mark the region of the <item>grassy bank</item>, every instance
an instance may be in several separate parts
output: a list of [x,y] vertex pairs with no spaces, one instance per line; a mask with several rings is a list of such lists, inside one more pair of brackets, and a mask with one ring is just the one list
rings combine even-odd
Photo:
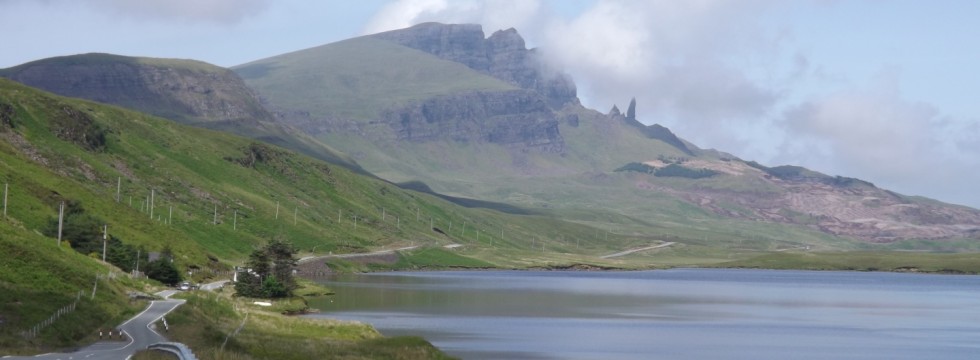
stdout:
[[364,359],[449,359],[446,355],[423,339],[415,337],[385,338],[369,325],[359,323],[310,319],[280,315],[222,293],[196,293],[187,295],[188,302],[166,317],[171,328],[167,335],[170,339],[187,344],[201,359],[308,359],[321,358]]
[[916,272],[966,274],[980,274],[980,254],[974,253],[937,253],[903,252],[850,252],[818,253],[793,253],[785,252],[768,254],[746,259],[710,265],[716,267],[774,269],[880,271]]
[[[133,281],[122,275],[110,279],[105,277],[110,268],[92,258],[78,253],[64,246],[57,246],[56,241],[22,229],[16,220],[8,218],[0,220],[0,253],[4,259],[0,263],[0,355],[15,354],[33,354],[55,351],[97,340],[97,329],[113,327],[142,308],[145,304],[141,302],[127,302],[125,293],[126,288],[141,288],[142,284]],[[25,335],[33,329],[37,329],[34,335]],[[94,298],[91,290],[98,284]]]

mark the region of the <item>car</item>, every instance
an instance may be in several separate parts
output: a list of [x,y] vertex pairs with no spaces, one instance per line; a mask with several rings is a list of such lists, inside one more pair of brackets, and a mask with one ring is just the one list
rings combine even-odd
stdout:
[[183,282],[178,285],[178,289],[184,291],[192,290],[191,289],[192,287],[190,283],[188,282]]

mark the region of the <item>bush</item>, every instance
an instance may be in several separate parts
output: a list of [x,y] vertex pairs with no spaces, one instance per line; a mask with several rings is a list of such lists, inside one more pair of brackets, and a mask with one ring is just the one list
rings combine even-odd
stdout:
[[183,279],[180,273],[173,264],[172,260],[168,257],[162,257],[149,263],[148,263],[145,269],[145,273],[148,278],[153,279],[170,286],[175,286]]
[[718,172],[708,169],[691,169],[675,164],[671,164],[663,168],[657,169],[653,176],[660,177],[680,177],[692,179],[698,179],[710,177],[717,175]]
[[620,172],[627,171],[644,173],[648,174],[652,174],[658,170],[653,167],[646,164],[635,162],[631,162],[619,168],[614,170],[616,172]]

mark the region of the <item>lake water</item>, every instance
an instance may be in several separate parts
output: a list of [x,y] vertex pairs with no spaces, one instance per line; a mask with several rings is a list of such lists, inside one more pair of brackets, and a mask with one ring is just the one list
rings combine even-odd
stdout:
[[310,304],[323,312],[312,316],[369,322],[386,335],[420,335],[453,356],[469,359],[980,359],[980,277],[881,273],[692,269],[633,272],[549,272],[545,271],[419,272],[348,275],[325,281],[338,294]]

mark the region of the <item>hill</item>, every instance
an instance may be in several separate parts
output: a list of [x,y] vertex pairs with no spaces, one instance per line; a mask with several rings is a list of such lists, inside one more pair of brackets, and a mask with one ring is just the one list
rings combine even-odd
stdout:
[[232,71],[203,62],[192,60],[133,57],[95,53],[43,59],[0,70],[0,76],[64,96],[80,98],[111,104],[170,119],[185,124],[229,132],[303,152],[315,157],[362,172],[357,164],[344,154],[312,139],[300,132],[275,122],[272,114],[265,109],[253,91]]
[[[902,196],[856,179],[829,176],[791,167],[767,167],[718,151],[700,149],[659,124],[645,125],[634,100],[624,115],[616,108],[605,114],[580,106],[571,79],[547,66],[513,29],[497,31],[487,38],[479,25],[429,24],[356,38],[233,67],[269,104],[285,115],[278,119],[303,130],[314,137],[349,154],[369,171],[393,182],[422,181],[438,193],[510,203],[526,208],[549,211],[560,217],[605,228],[619,228],[620,224],[602,222],[605,213],[642,220],[629,230],[644,234],[679,234],[696,237],[694,228],[718,238],[738,238],[758,231],[762,224],[787,224],[793,230],[772,238],[799,244],[800,233],[811,231],[874,243],[919,247],[921,241],[940,241],[938,247],[949,249],[975,248],[971,240],[979,237],[980,211]],[[423,68],[428,76],[417,76]]]

